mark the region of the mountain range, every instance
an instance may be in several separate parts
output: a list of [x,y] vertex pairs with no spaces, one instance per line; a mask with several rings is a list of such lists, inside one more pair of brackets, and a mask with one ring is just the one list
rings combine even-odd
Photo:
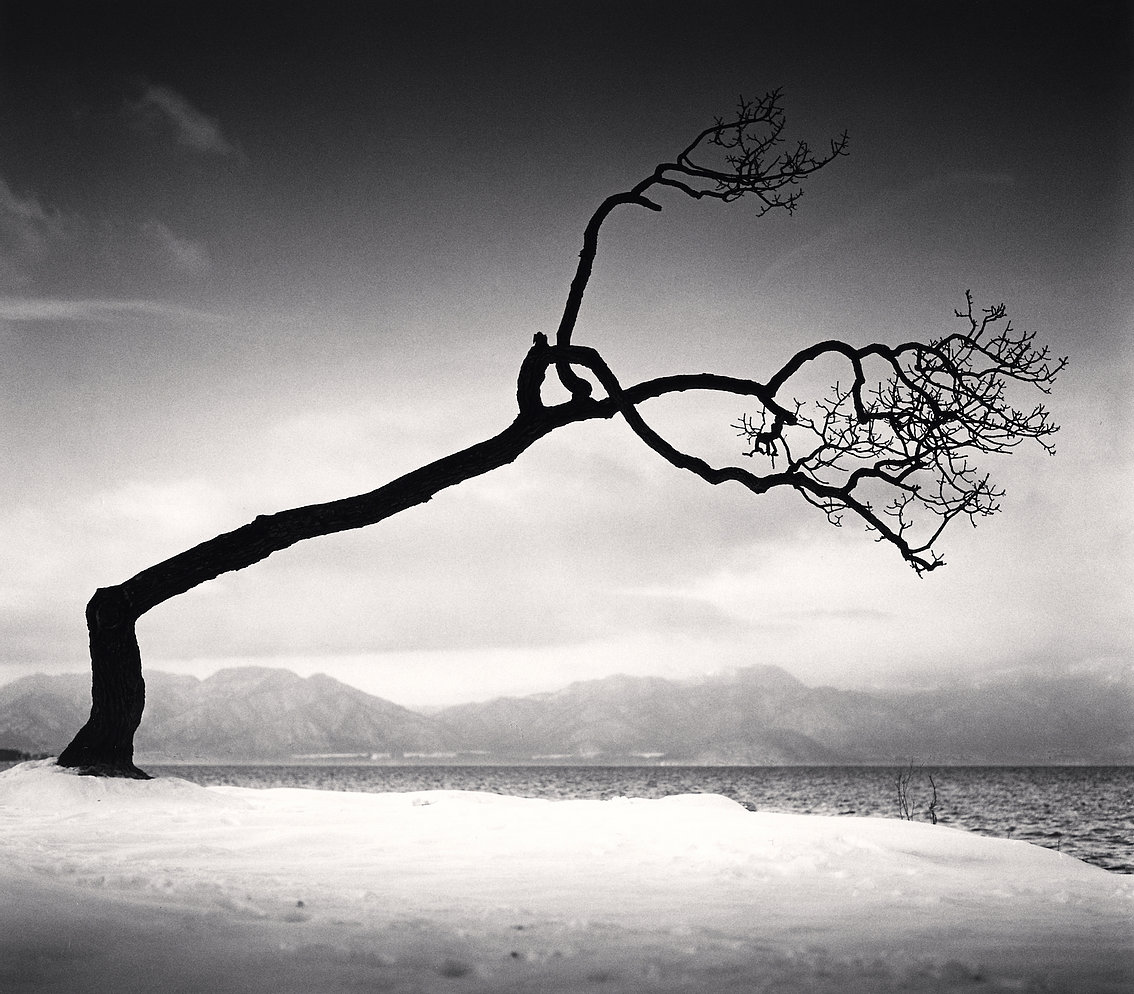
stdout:
[[[255,667],[222,670],[206,679],[156,672],[147,673],[147,708],[135,741],[139,761],[286,761],[298,758],[373,758],[391,761],[637,763],[772,765],[900,763],[961,764],[1134,764],[1134,683],[1124,674],[1088,673],[1059,677],[1015,676],[984,683],[915,692],[852,691],[807,686],[777,666],[754,666],[687,681],[621,676],[575,683],[559,691],[456,706],[423,715],[320,674],[304,679],[287,670]],[[89,708],[89,675],[29,676],[0,687],[0,747],[55,755],[82,723]]]

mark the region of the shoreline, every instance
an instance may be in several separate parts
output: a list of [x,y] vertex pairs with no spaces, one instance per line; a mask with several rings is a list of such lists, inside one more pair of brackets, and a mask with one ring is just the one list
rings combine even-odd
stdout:
[[1119,994],[1134,980],[1134,880],[1036,846],[898,819],[754,813],[717,794],[600,801],[556,801],[447,790],[376,794],[289,788],[200,787],[183,780],[104,781],[33,763],[0,775],[0,825],[8,858],[0,871],[0,981],[15,994],[93,994],[97,991],[231,991],[243,994],[344,993],[361,989],[412,992],[679,992],[799,991],[808,994],[1013,990]]

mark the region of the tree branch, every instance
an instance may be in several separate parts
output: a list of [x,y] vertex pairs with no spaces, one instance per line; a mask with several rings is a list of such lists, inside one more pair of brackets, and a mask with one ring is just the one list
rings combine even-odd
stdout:
[[[785,117],[780,102],[783,91],[776,89],[756,101],[739,100],[735,116],[727,122],[720,119],[700,133],[673,162],[659,163],[653,173],[625,192],[608,196],[592,215],[584,231],[583,246],[555,337],[556,347],[565,348],[572,344],[572,336],[597,252],[599,230],[604,222],[619,205],[636,205],[660,212],[661,206],[644,195],[654,186],[675,189],[697,200],[707,197],[729,203],[751,193],[763,204],[757,216],[778,208],[793,213],[802,194],[801,180],[847,152],[847,134],[830,142],[830,154],[817,156],[806,142],[800,141],[794,151],[771,154],[781,143]],[[574,399],[590,397],[592,386],[571,369],[570,363],[558,362],[556,369],[560,381]],[[718,151],[717,162],[695,161],[709,150]]]
[[[822,497],[819,505],[836,525],[845,510],[851,510],[884,540],[893,543],[919,573],[944,563],[931,549],[949,522],[961,516],[973,523],[998,511],[1003,493],[971,462],[976,455],[1009,452],[1027,440],[1054,454],[1053,438],[1059,428],[1042,405],[1020,410],[1009,401],[1009,384],[1034,387],[1046,394],[1068,362],[1034,346],[1034,335],[1014,331],[1001,304],[974,315],[971,295],[966,294],[967,307],[956,312],[968,329],[926,343],[910,342],[895,347],[873,344],[857,348],[840,341],[824,341],[795,353],[766,383],[774,396],[808,364],[832,354],[848,361],[852,375],[849,387],[836,385],[828,397],[799,408],[793,429],[770,440],[762,420],[744,416],[734,427],[753,443],[747,457],[787,458],[790,470],[808,478],[815,486],[797,488]],[[872,491],[885,502],[877,513],[870,500],[859,496],[860,488]],[[882,368],[872,381],[866,373],[868,359]]]
[[[975,315],[970,294],[966,309],[956,313],[968,323],[968,330],[925,343],[909,342],[895,347],[877,343],[856,347],[838,340],[823,341],[793,354],[766,382],[709,373],[668,375],[625,388],[596,349],[575,345],[550,347],[546,356],[560,368],[587,369],[608,395],[600,399],[584,398],[586,417],[621,415],[633,432],[664,460],[714,485],[733,481],[760,495],[776,487],[791,486],[838,527],[848,511],[895,548],[918,573],[930,572],[945,562],[932,548],[950,522],[961,516],[973,523],[998,511],[1003,493],[970,462],[975,453],[1004,453],[1029,440],[1054,453],[1052,438],[1058,430],[1042,404],[1023,411],[1008,403],[1006,383],[1031,385],[1046,393],[1067,362],[1033,346],[1034,336],[1013,331],[1002,304]],[[693,389],[754,397],[762,404],[758,420],[745,413],[733,427],[750,443],[743,455],[768,459],[770,472],[759,473],[736,466],[715,467],[699,457],[680,450],[647,423],[637,406],[648,400]],[[809,364],[833,355],[847,360],[852,376],[848,386],[836,384],[826,398],[787,405],[776,396]],[[884,374],[870,381],[866,362],[880,363]]]

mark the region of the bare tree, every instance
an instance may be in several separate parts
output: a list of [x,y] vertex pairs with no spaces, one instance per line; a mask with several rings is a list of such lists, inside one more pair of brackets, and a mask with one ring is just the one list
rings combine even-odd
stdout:
[[[915,770],[912,758],[904,768],[899,767],[895,776],[896,800],[900,819],[910,821],[914,820],[914,808],[911,801],[910,786],[913,781]],[[930,818],[931,824],[936,825],[938,821],[937,810],[939,800],[936,782],[932,772],[927,772],[926,776],[931,790],[931,797],[925,809]]]
[[900,819],[909,821],[914,820],[910,809],[909,788],[913,775],[913,764],[911,759],[907,767],[898,769],[896,776],[896,798]]
[[[976,315],[969,300],[963,330],[925,343],[857,346],[830,340],[800,350],[764,381],[710,373],[679,373],[624,386],[597,349],[572,341],[605,220],[623,204],[660,212],[659,196],[676,192],[698,200],[755,200],[759,214],[797,209],[803,180],[847,152],[845,133],[817,154],[806,142],[786,145],[779,90],[754,101],[741,100],[735,114],[704,129],[671,162],[663,162],[633,187],[604,199],[585,227],[580,258],[553,341],[539,332],[518,368],[516,417],[502,432],[407,474],[369,493],[263,515],[94,594],[86,609],[92,667],[91,716],[59,758],[61,765],[100,775],[146,777],[133,763],[133,737],[144,708],[144,684],[135,627],[138,617],[163,602],[225,572],[242,569],[305,539],[370,525],[431,499],[439,491],[512,462],[537,440],[572,423],[621,417],[640,440],[667,461],[715,485],[733,480],[758,495],[780,487],[793,488],[837,525],[849,512],[893,546],[920,573],[942,565],[931,546],[951,519],[994,513],[1001,493],[968,461],[975,453],[1002,452],[1029,438],[1048,448],[1055,427],[1041,405],[1025,413],[1009,406],[1005,387],[1015,380],[1047,390],[1064,363],[1033,347],[1032,336],[1013,333],[1000,306]],[[737,422],[758,467],[715,466],[676,447],[646,423],[640,409],[649,400],[694,389],[750,398],[758,412]],[[786,398],[789,382],[812,364],[832,357],[846,364],[849,379],[812,404]],[[547,404],[541,390],[550,369],[570,395],[567,401]],[[913,537],[924,516],[932,522],[927,536]],[[878,492],[890,494],[879,507]]]

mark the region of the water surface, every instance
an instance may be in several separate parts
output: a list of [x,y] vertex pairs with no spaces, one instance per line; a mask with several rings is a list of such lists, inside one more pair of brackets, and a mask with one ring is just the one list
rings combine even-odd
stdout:
[[[651,797],[700,792],[723,794],[755,810],[832,815],[898,817],[897,785],[898,767],[800,767],[548,766],[338,765],[204,765],[148,766],[151,773],[179,776],[199,783],[260,787],[282,786],[372,792],[446,789],[487,791],[504,794],[555,799],[631,797]],[[928,778],[936,785],[937,801],[933,811],[940,823],[990,836],[1021,839],[1066,853],[1114,872],[1134,873],[1134,767],[913,767],[906,794],[912,819],[929,822],[933,791]]]

